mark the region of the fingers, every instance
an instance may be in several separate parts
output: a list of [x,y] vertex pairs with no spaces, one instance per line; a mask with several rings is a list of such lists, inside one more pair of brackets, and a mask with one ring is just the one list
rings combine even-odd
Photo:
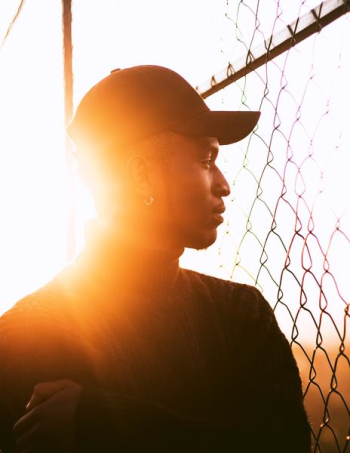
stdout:
[[16,440],[16,445],[18,449],[21,453],[44,453],[47,449],[45,451],[45,446],[42,441],[42,437],[40,434],[40,423],[37,422],[36,412],[32,411],[28,413],[18,421],[14,427],[14,433]]
[[13,431],[14,435],[17,439],[24,435],[27,431],[31,431],[33,428],[36,422],[36,416],[35,411],[30,411],[20,418],[15,425],[14,424]]
[[70,386],[76,384],[72,381],[68,380],[64,379],[66,380],[61,380],[49,382],[45,382],[35,385],[33,393],[26,407],[26,410],[29,411],[38,405],[42,403],[51,397],[55,394]]
[[37,445],[37,435],[38,437],[37,430],[37,426],[34,426],[34,427],[27,431],[20,437],[16,440],[16,445],[21,452],[29,449],[36,445]]
[[27,407],[27,411],[14,426],[13,431],[20,453],[37,453],[42,452],[46,453],[55,451],[64,452],[72,451],[75,444],[75,414],[79,398],[82,390],[82,386],[72,381],[66,380],[47,382],[41,383],[36,385],[31,399]]

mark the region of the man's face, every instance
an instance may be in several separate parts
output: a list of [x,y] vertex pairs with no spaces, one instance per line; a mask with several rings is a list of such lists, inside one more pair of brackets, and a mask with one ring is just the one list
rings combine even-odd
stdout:
[[192,137],[176,134],[171,139],[171,143],[164,163],[159,165],[160,170],[155,182],[154,204],[153,209],[157,210],[157,216],[173,244],[177,246],[201,249],[208,247],[217,239],[217,228],[223,221],[222,215],[225,209],[223,199],[230,194],[230,188],[225,178],[216,165],[216,160],[219,150],[219,144],[217,139],[213,137]]

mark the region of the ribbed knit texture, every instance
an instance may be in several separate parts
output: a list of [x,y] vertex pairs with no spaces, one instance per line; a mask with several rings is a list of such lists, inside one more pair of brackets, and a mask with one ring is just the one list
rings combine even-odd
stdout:
[[218,279],[178,268],[178,261],[159,253],[128,249],[120,246],[106,252],[85,252],[76,263],[43,288],[19,302],[0,319],[0,447],[5,453],[14,451],[10,426],[20,417],[36,383],[65,378],[74,380],[84,386],[77,413],[77,432],[80,451],[165,451],[242,451],[297,452],[310,452],[309,428],[302,402],[301,385],[297,368],[288,343],[279,329],[270,306],[255,288]]

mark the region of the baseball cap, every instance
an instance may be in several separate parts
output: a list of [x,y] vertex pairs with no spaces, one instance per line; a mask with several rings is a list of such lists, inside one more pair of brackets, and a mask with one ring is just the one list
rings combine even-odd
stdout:
[[201,97],[191,85],[177,73],[165,67],[150,65],[144,65],[113,71],[89,90],[79,104],[74,117],[67,129],[69,135],[76,144],[91,144],[101,146],[126,146],[166,131],[171,131],[196,136],[209,136],[216,137],[221,145],[237,142],[244,138],[255,128],[261,112],[245,111],[211,111]]

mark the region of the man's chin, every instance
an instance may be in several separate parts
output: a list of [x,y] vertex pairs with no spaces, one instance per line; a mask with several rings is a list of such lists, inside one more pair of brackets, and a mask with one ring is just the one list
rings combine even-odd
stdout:
[[192,238],[185,247],[194,249],[199,250],[204,250],[213,245],[217,238],[217,233],[215,229],[215,232],[212,232],[209,234],[201,236],[197,236],[196,238]]

